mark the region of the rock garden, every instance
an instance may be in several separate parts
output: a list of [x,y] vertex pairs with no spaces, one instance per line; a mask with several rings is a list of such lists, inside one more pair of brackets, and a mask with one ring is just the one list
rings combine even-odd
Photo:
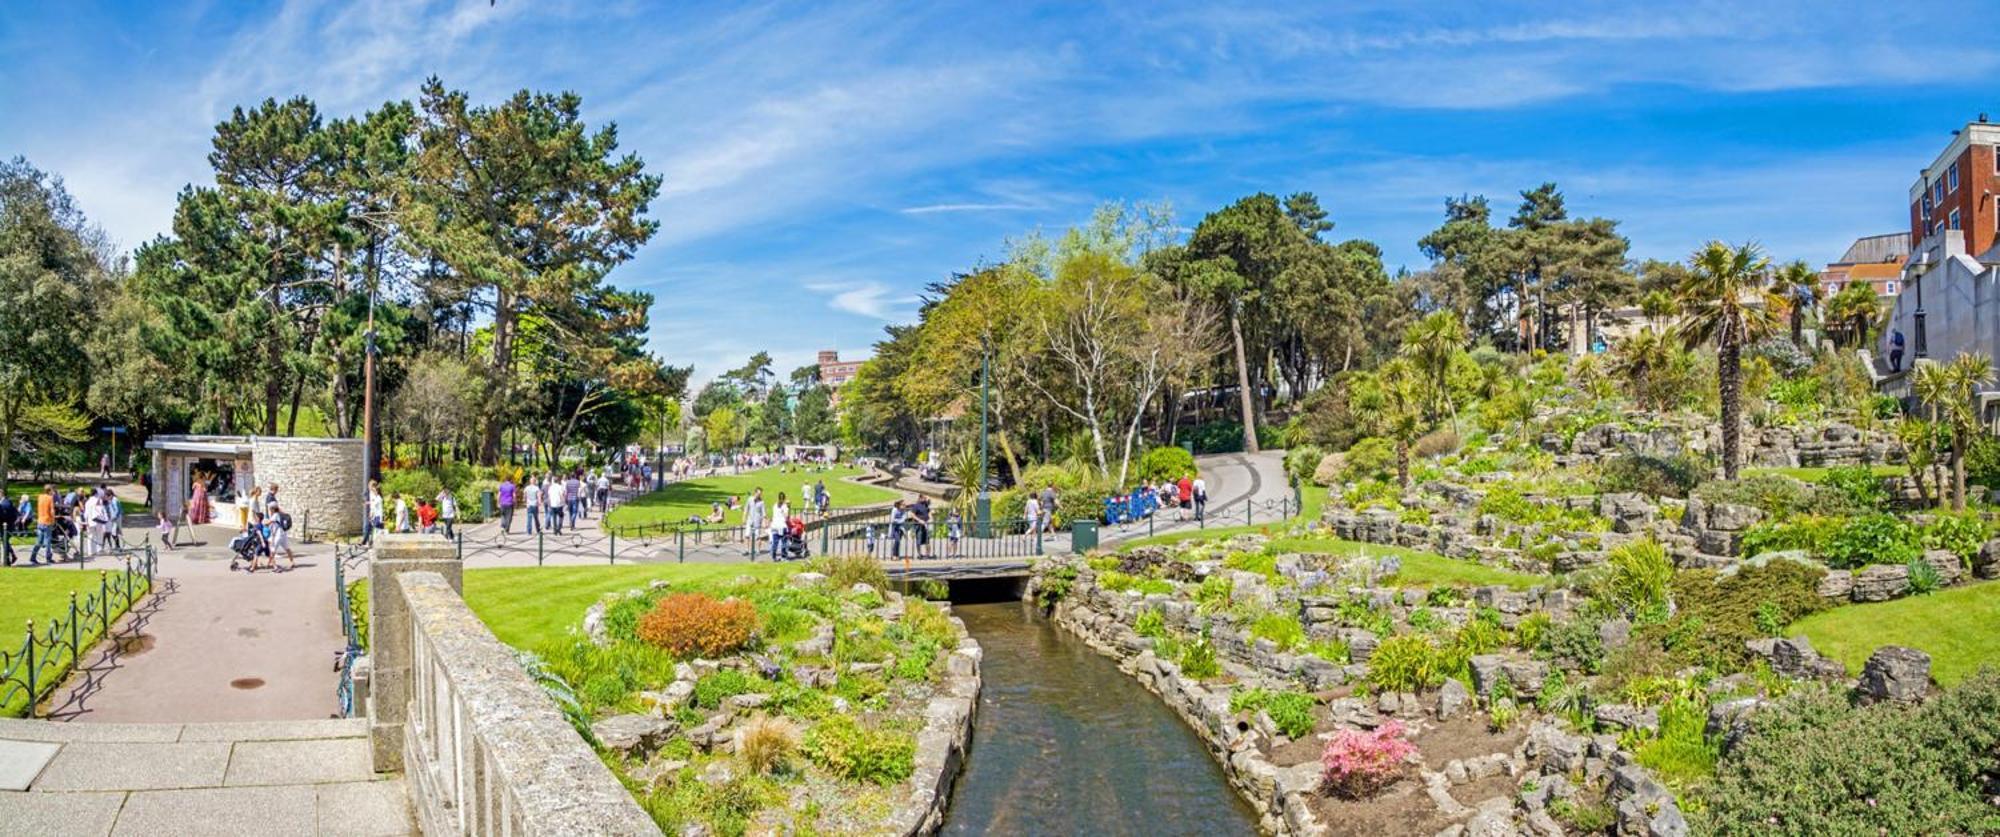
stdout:
[[571,636],[524,655],[527,665],[562,703],[573,722],[664,830],[680,834],[813,833],[919,834],[936,830],[967,747],[979,685],[979,649],[945,605],[893,592],[872,562],[854,562],[779,578],[677,584],[664,581],[606,597],[591,607]]

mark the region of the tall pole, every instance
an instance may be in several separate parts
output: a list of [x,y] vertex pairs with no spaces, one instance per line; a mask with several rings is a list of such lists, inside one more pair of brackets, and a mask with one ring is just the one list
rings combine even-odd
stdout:
[[987,469],[990,461],[989,413],[990,363],[990,354],[983,350],[981,373],[981,454],[978,491],[976,495],[974,537],[991,538],[991,502]]
[[365,333],[363,426],[365,463],[364,470],[364,482],[371,483],[379,481],[379,441],[376,404],[375,363],[377,353],[375,319],[375,287],[370,283],[368,324]]

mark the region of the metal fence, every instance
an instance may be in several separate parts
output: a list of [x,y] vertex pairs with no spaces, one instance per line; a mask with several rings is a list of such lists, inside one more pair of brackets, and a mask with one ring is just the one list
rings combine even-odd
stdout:
[[27,620],[25,636],[17,651],[0,651],[0,716],[24,715],[33,718],[38,704],[57,688],[82,656],[98,639],[110,635],[112,624],[153,588],[157,557],[150,541],[136,548],[100,552],[90,557],[93,561],[122,560],[123,570],[99,570],[99,588],[80,597],[73,589],[65,613],[38,625],[34,619]]
[[337,545],[334,554],[334,584],[345,643],[343,649],[337,652],[334,664],[337,674],[336,698],[341,717],[354,717],[355,711],[353,669],[355,662],[367,654],[367,613],[356,610],[347,579],[348,568],[359,564],[368,554],[368,548],[358,545]]

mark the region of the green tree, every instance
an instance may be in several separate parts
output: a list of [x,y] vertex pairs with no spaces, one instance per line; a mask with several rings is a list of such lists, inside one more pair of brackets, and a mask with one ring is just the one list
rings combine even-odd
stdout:
[[1840,337],[1835,341],[1849,348],[1859,348],[1867,345],[1871,335],[1882,313],[1882,304],[1868,282],[1852,282],[1831,296],[1825,304],[1825,319],[1829,332]]
[[703,421],[704,434],[710,450],[728,452],[740,449],[744,442],[746,429],[741,418],[734,408],[725,406],[713,410]]
[[1251,355],[1246,349],[1245,324],[1270,322],[1267,300],[1306,237],[1297,224],[1283,212],[1276,197],[1259,192],[1207,216],[1195,228],[1177,261],[1175,275],[1195,292],[1214,301],[1225,316],[1231,344],[1246,452],[1259,451],[1256,429],[1258,391],[1252,384],[1263,377],[1251,368]]
[[795,434],[803,443],[817,445],[830,443],[837,438],[839,430],[831,399],[831,391],[824,386],[814,383],[798,391],[794,417]]
[[1456,409],[1447,377],[1454,361],[1464,354],[1465,329],[1455,313],[1448,311],[1435,311],[1415,323],[1405,332],[1402,350],[1420,376],[1426,396],[1425,408],[1431,421],[1435,421],[1445,415],[1456,417]]
[[1407,357],[1399,357],[1356,379],[1351,396],[1355,413],[1362,417],[1371,434],[1390,439],[1396,447],[1398,485],[1406,492],[1410,485],[1410,459],[1412,446],[1431,426],[1426,417],[1423,374],[1415,368]]
[[1795,346],[1804,347],[1803,328],[1807,315],[1813,311],[1819,299],[1820,285],[1818,273],[1803,261],[1794,261],[1779,267],[1773,277],[1773,292],[1786,303],[1785,308],[1789,322],[1791,339]]
[[482,463],[497,460],[507,408],[516,400],[515,350],[520,320],[525,313],[553,311],[553,320],[573,321],[572,313],[599,298],[604,277],[652,236],[659,224],[643,215],[662,184],[635,154],[619,154],[615,125],[591,132],[581,118],[581,99],[572,93],[548,94],[523,90],[497,106],[477,106],[433,77],[422,86],[411,186],[403,220],[415,245],[449,267],[467,297],[491,310],[490,352],[481,361],[487,381],[488,408],[479,449]]
[[1733,247],[1714,240],[1689,257],[1690,270],[1677,291],[1682,313],[1678,328],[1683,342],[1689,349],[1713,341],[1717,354],[1718,392],[1720,400],[1723,469],[1726,479],[1737,479],[1740,464],[1742,376],[1741,355],[1743,347],[1773,332],[1782,303],[1765,283],[1770,261],[1754,243]]
[[1933,410],[1933,421],[1942,423],[1950,435],[1949,465],[1952,476],[1952,504],[1955,511],[1964,511],[1966,503],[1966,475],[1965,454],[1972,438],[1980,427],[1973,400],[1978,389],[1993,378],[1992,360],[1983,353],[1961,353],[1948,362],[1919,364],[1915,369],[1912,384],[1913,393]]

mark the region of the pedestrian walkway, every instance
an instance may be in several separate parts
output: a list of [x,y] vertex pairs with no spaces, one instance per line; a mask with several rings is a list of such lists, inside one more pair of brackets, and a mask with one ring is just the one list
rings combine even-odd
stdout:
[[118,835],[169,837],[176,835],[408,835],[416,832],[403,779],[372,773],[366,720],[347,719],[291,722],[191,724],[82,724],[0,719],[0,833],[54,837]]

